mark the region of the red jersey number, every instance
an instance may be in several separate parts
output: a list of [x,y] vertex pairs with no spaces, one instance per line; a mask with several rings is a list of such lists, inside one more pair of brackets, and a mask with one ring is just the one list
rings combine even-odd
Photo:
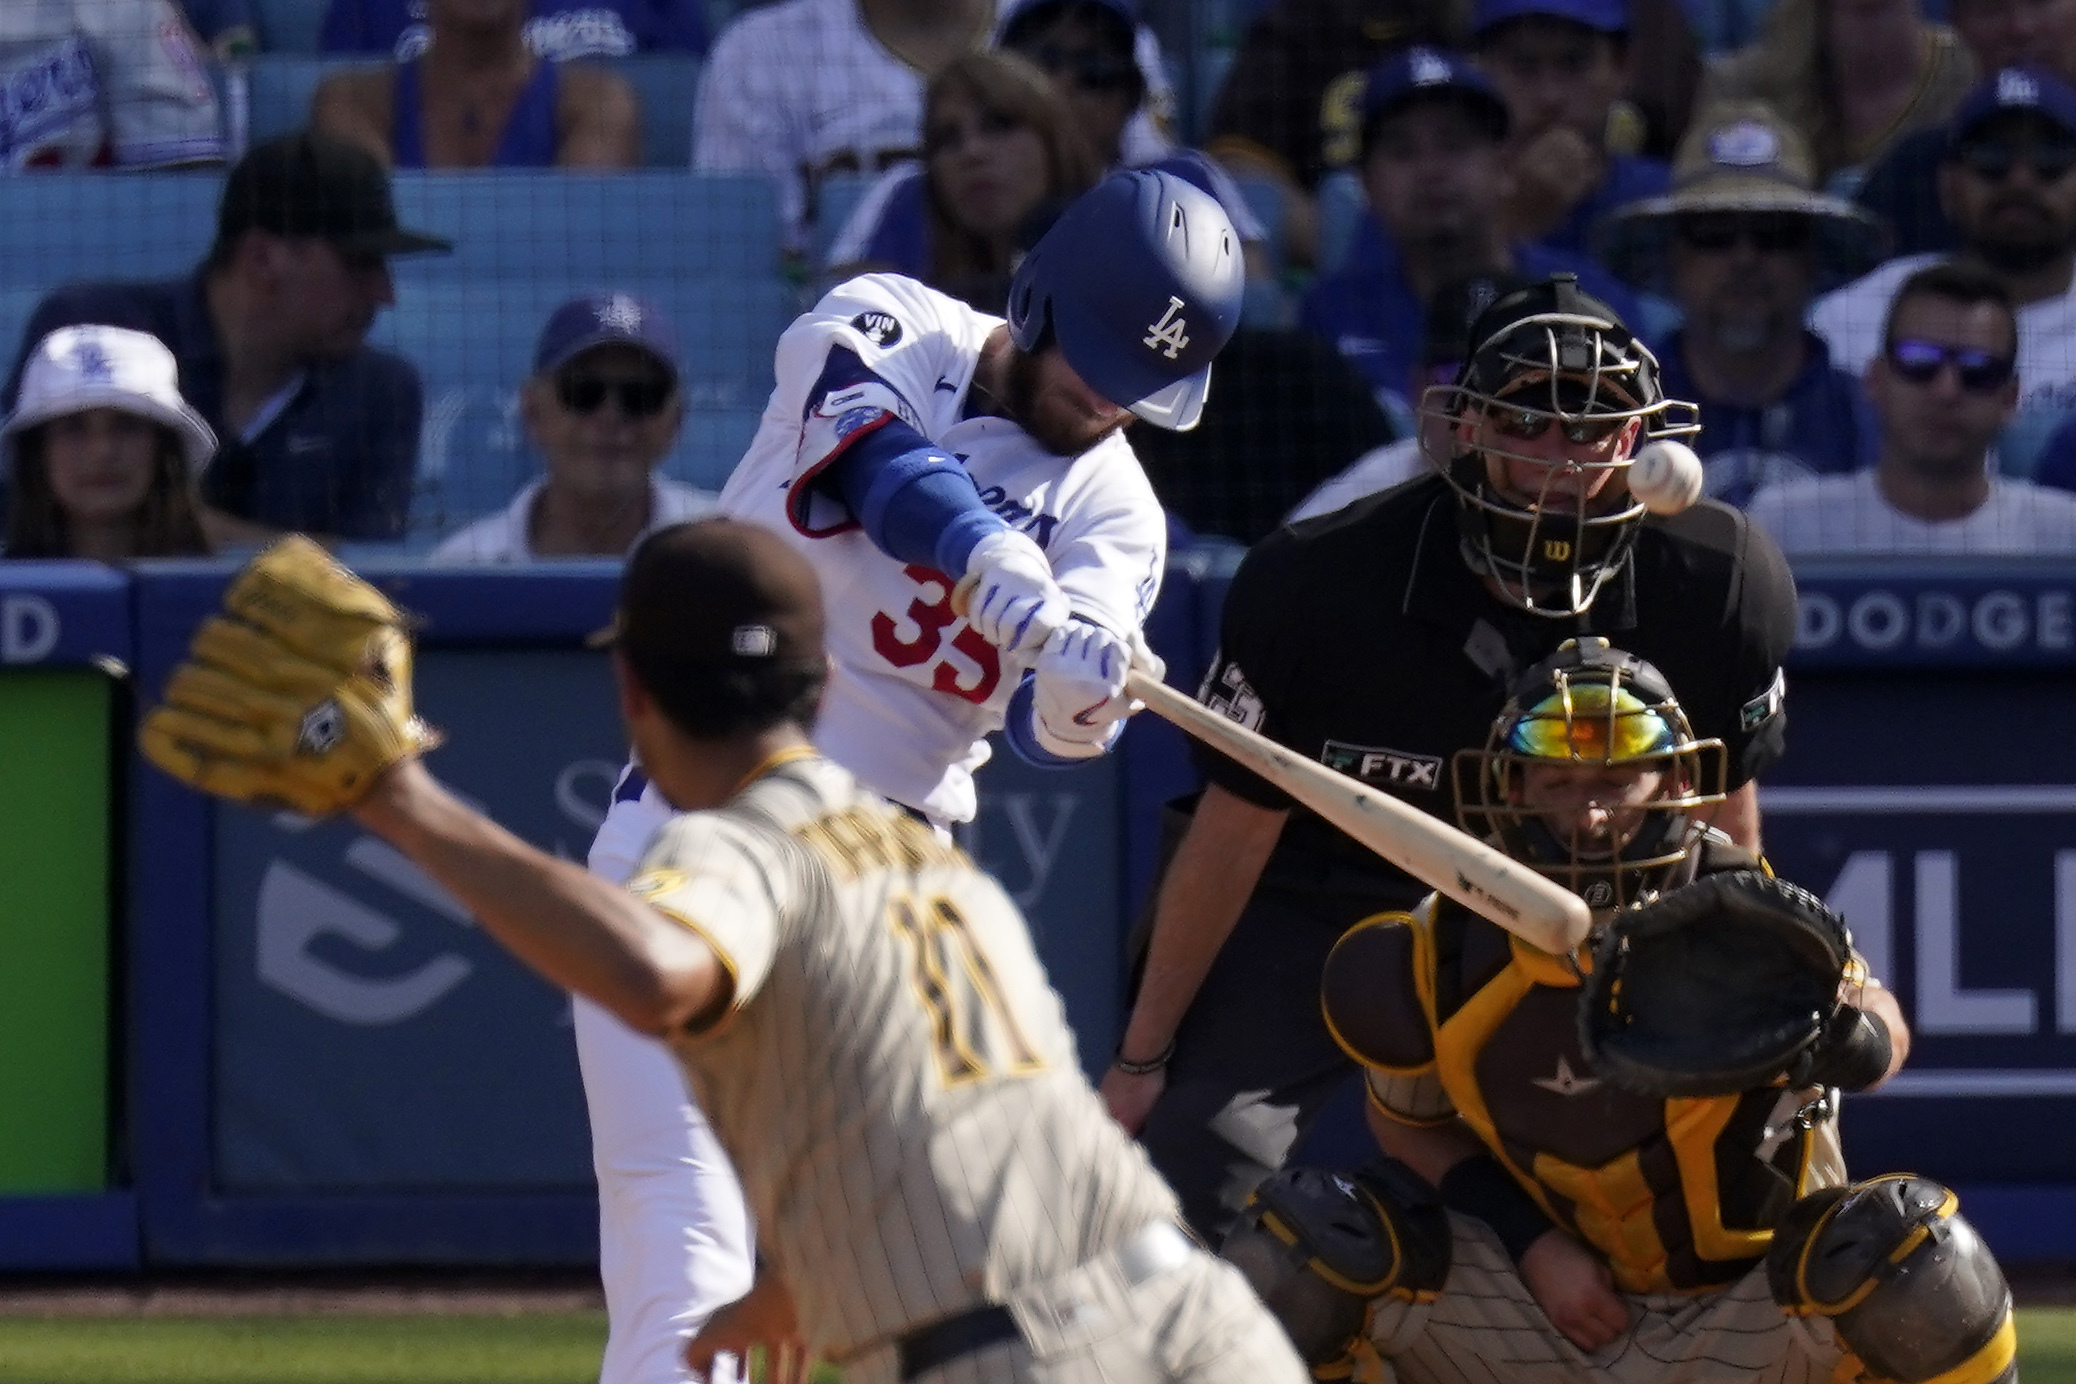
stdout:
[[950,648],[963,657],[959,662],[942,658],[931,670],[932,688],[983,705],[994,693],[1001,679],[998,651],[969,626],[962,623],[949,602],[954,584],[943,574],[922,565],[908,565],[903,572],[922,589],[903,614],[906,622],[914,626],[915,634],[905,637],[895,618],[883,612],[874,614],[870,622],[874,649],[896,668],[912,668],[937,656],[945,643],[945,630],[958,626],[949,639]]

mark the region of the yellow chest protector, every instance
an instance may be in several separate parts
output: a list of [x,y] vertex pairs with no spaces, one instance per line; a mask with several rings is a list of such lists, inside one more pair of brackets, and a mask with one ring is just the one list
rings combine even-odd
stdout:
[[1412,917],[1419,991],[1433,1031],[1436,1075],[1458,1113],[1551,1217],[1606,1254],[1621,1289],[1632,1292],[1708,1290],[1739,1279],[1765,1256],[1774,1222],[1798,1196],[1842,1174],[1823,1147],[1836,1144],[1828,1124],[1798,1124],[1799,1093],[1768,1089],[1732,1097],[1660,1100],[1624,1091],[1599,1077],[1584,1058],[1575,1030],[1578,976],[1568,961],[1541,952],[1453,905],[1423,906]]

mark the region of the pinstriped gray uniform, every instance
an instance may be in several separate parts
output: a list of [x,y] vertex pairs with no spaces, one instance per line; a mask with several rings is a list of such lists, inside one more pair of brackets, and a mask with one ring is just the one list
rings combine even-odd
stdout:
[[[995,1347],[943,1369],[935,1379],[1035,1379],[1033,1354],[1056,1356],[1046,1379],[1302,1380],[1305,1374],[1272,1321],[1231,1269],[1203,1252],[1133,1288],[1105,1257],[1150,1225],[1178,1219],[1174,1196],[1105,1111],[1080,1069],[1074,1041],[1015,907],[998,884],[925,826],[865,792],[840,768],[804,750],[770,763],[722,810],[675,816],[653,839],[629,888],[707,939],[735,980],[731,1006],[703,1031],[672,1042],[700,1103],[736,1164],[765,1248],[792,1290],[804,1336],[818,1353],[847,1362],[846,1383],[893,1377],[892,1339],[908,1329],[988,1303],[1006,1303],[1035,1346]],[[1090,1372],[1058,1372],[1060,1362],[1087,1358]]]

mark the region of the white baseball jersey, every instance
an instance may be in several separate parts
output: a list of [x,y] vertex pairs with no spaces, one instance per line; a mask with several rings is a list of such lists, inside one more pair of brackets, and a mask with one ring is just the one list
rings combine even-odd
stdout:
[[173,0],[8,0],[0,6],[0,169],[17,170],[32,166],[78,167],[98,163],[145,167],[222,159],[224,144],[218,105],[206,72],[204,50]]
[[[721,492],[721,512],[769,526],[789,539],[815,567],[824,591],[826,640],[833,667],[814,733],[816,746],[877,792],[947,822],[971,820],[977,807],[971,774],[990,756],[986,736],[998,728],[1022,672],[951,612],[951,578],[889,557],[853,524],[839,502],[817,493],[797,517],[787,503],[837,440],[844,402],[810,416],[809,398],[832,346],[846,346],[887,383],[871,390],[919,432],[962,459],[989,508],[1040,543],[1076,613],[1123,635],[1141,626],[1158,593],[1166,557],[1166,519],[1128,443],[1117,434],[1075,459],[1048,454],[1005,418],[962,416],[981,344],[1001,322],[909,279],[869,274],[842,284],[790,327],[777,350],[777,385],[751,447]],[[617,796],[598,839],[616,849],[637,850],[670,812],[660,795],[651,787]]]
[[926,826],[867,793],[839,767],[803,749],[774,757],[725,808],[669,818],[627,887],[710,943],[734,982],[728,1011],[701,1031],[672,1041],[700,1104],[735,1161],[764,1244],[792,1293],[809,1347],[839,1360],[921,1325],[1059,1277],[1179,1213],[1174,1199],[1139,1149],[1110,1118],[1080,1070],[1075,1043],[1016,909],[997,883]]
[[875,172],[914,156],[919,146],[923,78],[880,44],[864,23],[855,0],[784,0],[742,14],[718,36],[705,66],[695,108],[693,167],[704,171],[765,172],[779,182],[781,219],[789,250],[804,249],[812,186],[825,174],[849,171]]

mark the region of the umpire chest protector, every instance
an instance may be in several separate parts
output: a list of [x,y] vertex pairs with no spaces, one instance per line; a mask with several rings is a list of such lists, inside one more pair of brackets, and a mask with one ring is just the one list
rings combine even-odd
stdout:
[[1384,1077],[1431,1078],[1490,1150],[1558,1222],[1606,1254],[1621,1289],[1632,1292],[1705,1291],[1735,1282],[1761,1261],[1771,1242],[1771,1227],[1798,1197],[1842,1176],[1834,1123],[1798,1124],[1799,1093],[1772,1088],[1726,1097],[1658,1100],[1625,1091],[1597,1077],[1578,1044],[1576,1017],[1580,981],[1567,962],[1538,951],[1450,902],[1431,898],[1409,915],[1388,915],[1361,924],[1340,941],[1326,967],[1324,998],[1327,1016],[1344,1047]]

